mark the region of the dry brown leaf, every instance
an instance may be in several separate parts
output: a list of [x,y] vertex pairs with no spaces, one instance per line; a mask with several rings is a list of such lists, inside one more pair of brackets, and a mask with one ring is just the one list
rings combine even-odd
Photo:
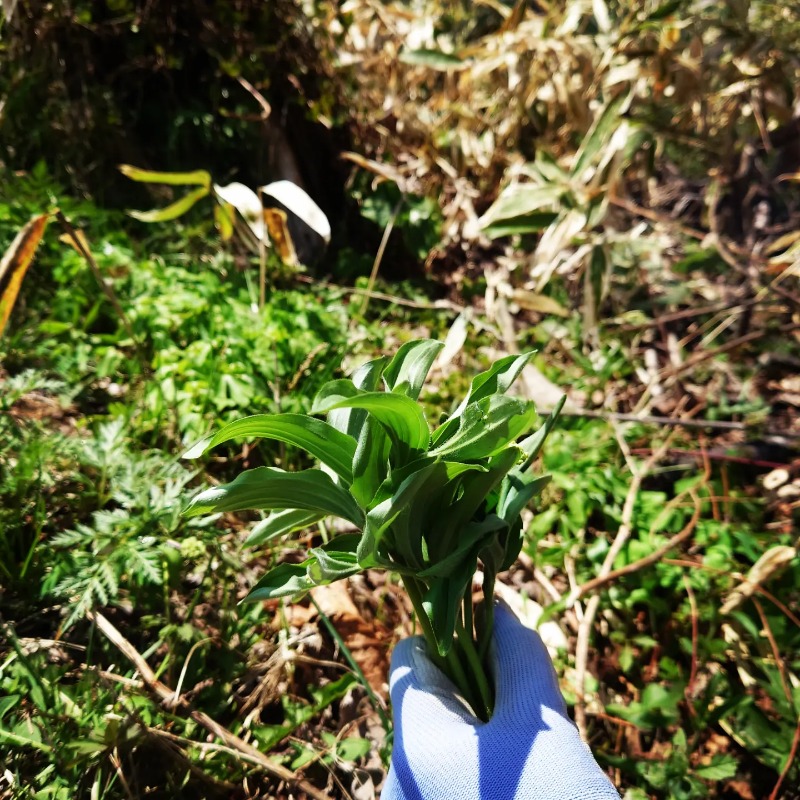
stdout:
[[388,681],[389,659],[389,649],[394,637],[392,633],[387,627],[377,620],[368,621],[362,617],[351,598],[347,582],[341,581],[329,585],[316,587],[311,593],[321,610],[329,617],[374,691],[384,693]]

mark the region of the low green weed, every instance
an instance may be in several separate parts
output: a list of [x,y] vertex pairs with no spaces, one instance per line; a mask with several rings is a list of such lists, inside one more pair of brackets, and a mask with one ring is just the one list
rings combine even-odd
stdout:
[[[613,564],[618,569],[646,557],[689,524],[695,508],[688,491],[695,492],[702,507],[688,552],[677,549],[655,564],[611,583],[602,593],[603,621],[594,635],[600,681],[595,687],[607,714],[635,727],[642,751],[651,750],[651,757],[608,746],[594,750],[601,762],[616,767],[631,788],[624,797],[633,800],[655,797],[667,800],[693,800],[716,796],[727,780],[748,779],[755,765],[775,781],[789,760],[800,704],[796,675],[800,674],[800,629],[790,616],[800,571],[798,559],[770,579],[768,596],[757,595],[725,615],[719,610],[734,588],[742,585],[750,568],[771,546],[793,546],[793,536],[768,530],[764,499],[721,467],[706,477],[685,457],[680,463],[664,465],[649,478],[637,496],[630,538]],[[543,468],[553,477],[526,532],[524,548],[541,569],[554,576],[569,571],[576,586],[596,576],[619,525],[630,481],[616,437],[605,422],[568,419],[552,432],[543,455]],[[634,441],[645,433],[639,426],[628,426],[625,437]],[[789,602],[782,610],[769,596]],[[798,772],[795,765],[788,775],[789,786]],[[608,724],[608,741],[613,741],[614,724]],[[553,604],[551,613],[564,607]]]

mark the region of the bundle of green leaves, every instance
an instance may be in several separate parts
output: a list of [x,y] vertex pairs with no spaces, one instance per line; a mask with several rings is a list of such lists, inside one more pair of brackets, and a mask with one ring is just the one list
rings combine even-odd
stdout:
[[[400,574],[416,613],[431,656],[455,683],[478,716],[486,720],[492,713],[494,692],[486,668],[492,632],[492,598],[497,574],[513,565],[522,547],[521,512],[549,480],[535,475],[530,468],[560,410],[560,406],[531,434],[537,415],[533,403],[506,394],[532,354],[504,357],[473,379],[466,399],[432,431],[417,398],[442,343],[421,339],[403,345],[391,359],[384,357],[364,363],[349,379],[333,380],[324,386],[315,399],[310,413],[327,416],[327,421],[301,414],[256,415],[235,421],[189,450],[186,457],[195,457],[224,442],[240,437],[266,437],[301,447],[318,460],[321,466],[292,473],[268,466],[247,470],[228,484],[207,489],[196,495],[185,512],[190,515],[257,509],[271,510],[271,514],[254,528],[247,542],[252,546],[306,528],[331,515],[352,523],[353,531],[338,534],[309,551],[303,563],[283,563],[266,572],[245,599],[255,601],[293,595],[377,567]],[[483,603],[473,609],[473,577],[480,561],[483,568]]]

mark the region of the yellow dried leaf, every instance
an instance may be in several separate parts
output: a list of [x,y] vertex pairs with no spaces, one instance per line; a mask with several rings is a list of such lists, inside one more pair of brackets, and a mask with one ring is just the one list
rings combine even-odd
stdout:
[[17,235],[0,262],[0,336],[3,333],[18,295],[24,277],[32,261],[49,219],[49,214],[43,214],[30,220]]
[[544,314],[548,314],[563,317],[568,317],[569,313],[563,306],[553,299],[545,295],[521,289],[515,289],[511,296],[512,301],[522,308]]

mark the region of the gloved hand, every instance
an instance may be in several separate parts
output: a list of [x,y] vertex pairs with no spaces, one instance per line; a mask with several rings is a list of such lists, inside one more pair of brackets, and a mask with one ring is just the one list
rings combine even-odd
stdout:
[[480,722],[458,699],[454,684],[427,658],[424,640],[417,636],[400,642],[393,653],[390,684],[395,729],[391,768],[382,795],[382,800],[583,800],[619,800],[619,796],[569,718],[550,657],[538,634],[522,625],[509,609],[498,604],[495,611],[494,648],[496,703],[494,714],[488,723]]

